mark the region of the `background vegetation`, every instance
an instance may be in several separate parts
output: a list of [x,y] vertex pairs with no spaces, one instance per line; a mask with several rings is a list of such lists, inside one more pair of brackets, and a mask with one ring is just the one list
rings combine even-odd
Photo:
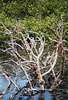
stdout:
[[[68,0],[62,0],[64,1],[60,0],[0,0],[0,48],[4,48],[5,50],[5,46],[4,41],[6,41],[10,38],[8,36],[4,34],[4,29],[2,23],[9,29],[13,30],[16,26],[16,24],[23,33],[26,30],[31,30],[39,33],[44,32],[47,44],[49,45],[50,43],[50,46],[53,42],[53,39],[56,39],[56,34],[60,35],[57,33],[55,33],[55,31],[59,22],[61,19],[61,18],[63,19],[64,33],[63,38],[65,39],[65,43],[67,47],[68,45]],[[3,55],[2,52],[0,54]]]

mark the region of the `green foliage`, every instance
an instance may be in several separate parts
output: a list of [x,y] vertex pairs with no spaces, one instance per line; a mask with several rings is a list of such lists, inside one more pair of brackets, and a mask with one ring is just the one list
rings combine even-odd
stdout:
[[[22,29],[26,30],[30,30],[35,31],[41,33],[39,32],[44,32],[45,34],[45,36],[48,41],[52,41],[53,38],[56,38],[54,33],[54,29],[56,29],[58,21],[60,20],[61,16],[66,16],[64,17],[64,24],[66,23],[65,27],[64,25],[65,29],[66,30],[64,30],[67,35],[68,28],[67,30],[68,24],[67,25],[68,21],[67,18],[65,18],[67,16],[68,6],[68,0],[63,0],[63,3],[62,0],[25,0],[27,1],[23,0],[0,0],[0,21],[4,23],[5,24],[7,28],[15,27],[17,19],[18,20],[20,20],[20,24]],[[3,26],[0,26],[0,32],[4,31],[3,30],[1,27]],[[4,36],[0,38],[0,39],[4,38]],[[66,34],[65,37],[67,36],[68,37]],[[66,38],[65,38],[66,40],[68,39]],[[66,19],[66,22],[65,20]]]

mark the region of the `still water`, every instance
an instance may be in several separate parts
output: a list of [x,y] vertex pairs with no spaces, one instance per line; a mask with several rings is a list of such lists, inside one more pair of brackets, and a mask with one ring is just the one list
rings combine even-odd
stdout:
[[[29,95],[27,92],[27,95],[22,95],[24,91],[21,91],[21,93],[19,92],[18,94],[18,91],[16,87],[12,84],[11,85],[9,89],[8,86],[9,86],[11,82],[6,79],[1,73],[0,75],[0,94],[3,94],[2,100],[68,100],[68,96],[66,92],[63,92],[63,90],[61,91],[56,92],[52,92],[52,93],[47,90],[44,91],[46,92],[39,92],[34,95]],[[24,87],[25,87],[28,82],[28,80],[17,79],[16,83],[20,89]]]

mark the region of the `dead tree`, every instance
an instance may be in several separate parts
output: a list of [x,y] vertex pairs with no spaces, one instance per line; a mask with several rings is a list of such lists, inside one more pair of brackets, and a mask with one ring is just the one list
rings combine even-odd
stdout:
[[[35,71],[36,77],[35,77],[37,81],[38,79],[40,86],[40,90],[44,90],[45,83],[46,83],[44,79],[43,80],[43,76],[47,76],[46,75],[51,73],[52,72],[54,79],[54,81],[51,87],[52,90],[55,86],[58,86],[61,82],[60,77],[60,73],[59,73],[56,75],[54,68],[57,62],[58,57],[59,53],[58,52],[60,47],[63,42],[62,37],[62,33],[61,36],[60,35],[59,40],[55,40],[56,42],[56,46],[51,55],[49,52],[47,56],[44,55],[42,55],[46,52],[45,47],[46,46],[44,34],[41,34],[41,35],[34,38],[35,37],[30,37],[29,34],[24,34],[20,31],[15,30],[13,31],[10,30],[6,28],[6,27],[3,23],[4,30],[5,28],[5,33],[7,33],[7,35],[10,35],[10,41],[7,42],[9,46],[10,47],[5,49],[7,50],[1,50],[4,52],[8,52],[11,56],[10,62],[11,61],[21,68],[24,72],[26,76],[27,80],[28,79],[31,91],[32,89],[33,91],[33,85],[32,87],[31,79],[29,77],[29,73],[28,73],[30,69],[34,72],[31,73],[34,73]],[[44,56],[45,58],[43,61],[42,57]],[[17,42],[18,41],[22,42],[21,43],[21,44]],[[61,31],[62,31],[63,34],[63,27]],[[29,32],[24,32],[27,33]],[[34,33],[36,33],[35,31]]]

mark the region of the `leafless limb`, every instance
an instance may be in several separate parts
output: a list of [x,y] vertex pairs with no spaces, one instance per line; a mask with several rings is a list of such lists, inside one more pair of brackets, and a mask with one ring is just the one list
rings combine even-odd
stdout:
[[[63,50],[68,51],[68,49],[63,47],[63,41],[64,43],[63,36],[63,20],[58,24],[58,28],[56,30],[57,35],[58,39],[56,40],[52,40],[55,41],[57,45],[56,46],[52,53],[53,54],[47,54],[49,55],[45,56],[45,60],[43,62],[42,56],[45,51],[46,53],[45,48],[45,39],[43,35],[39,37],[37,37],[37,40],[33,38],[29,37],[29,34],[23,34],[20,30],[20,33],[18,30],[17,34],[19,34],[21,38],[17,37],[14,37],[13,32],[6,28],[5,25],[3,25],[6,31],[4,31],[8,33],[6,34],[9,34],[11,39],[9,43],[8,41],[9,48],[8,48],[4,50],[1,51],[6,52],[7,52],[13,57],[10,60],[18,66],[23,70],[29,82],[31,90],[32,89],[33,89],[31,82],[29,78],[28,72],[26,70],[27,66],[26,68],[23,66],[29,65],[32,67],[28,67],[29,70],[33,68],[34,67],[37,69],[35,70],[39,81],[41,83],[43,83],[42,85],[40,84],[40,89],[44,90],[44,84],[45,83],[43,77],[43,76],[47,76],[46,75],[51,73],[51,71],[55,79],[54,82],[54,84],[56,84],[59,78],[60,74],[56,76],[55,70],[54,69],[56,65],[59,54],[58,52],[61,45],[63,49]],[[27,59],[25,56],[25,55],[21,55],[19,51],[17,49],[18,46],[21,50],[23,52],[24,49],[26,51],[26,56],[28,55]],[[21,45],[14,40],[20,40],[22,44],[23,45]],[[31,43],[28,43],[27,38],[29,38],[30,42]],[[48,70],[44,70],[46,67],[47,69]],[[42,69],[43,70],[43,74],[42,71]],[[37,47],[38,44],[38,49]],[[38,34],[37,32],[36,34]]]

